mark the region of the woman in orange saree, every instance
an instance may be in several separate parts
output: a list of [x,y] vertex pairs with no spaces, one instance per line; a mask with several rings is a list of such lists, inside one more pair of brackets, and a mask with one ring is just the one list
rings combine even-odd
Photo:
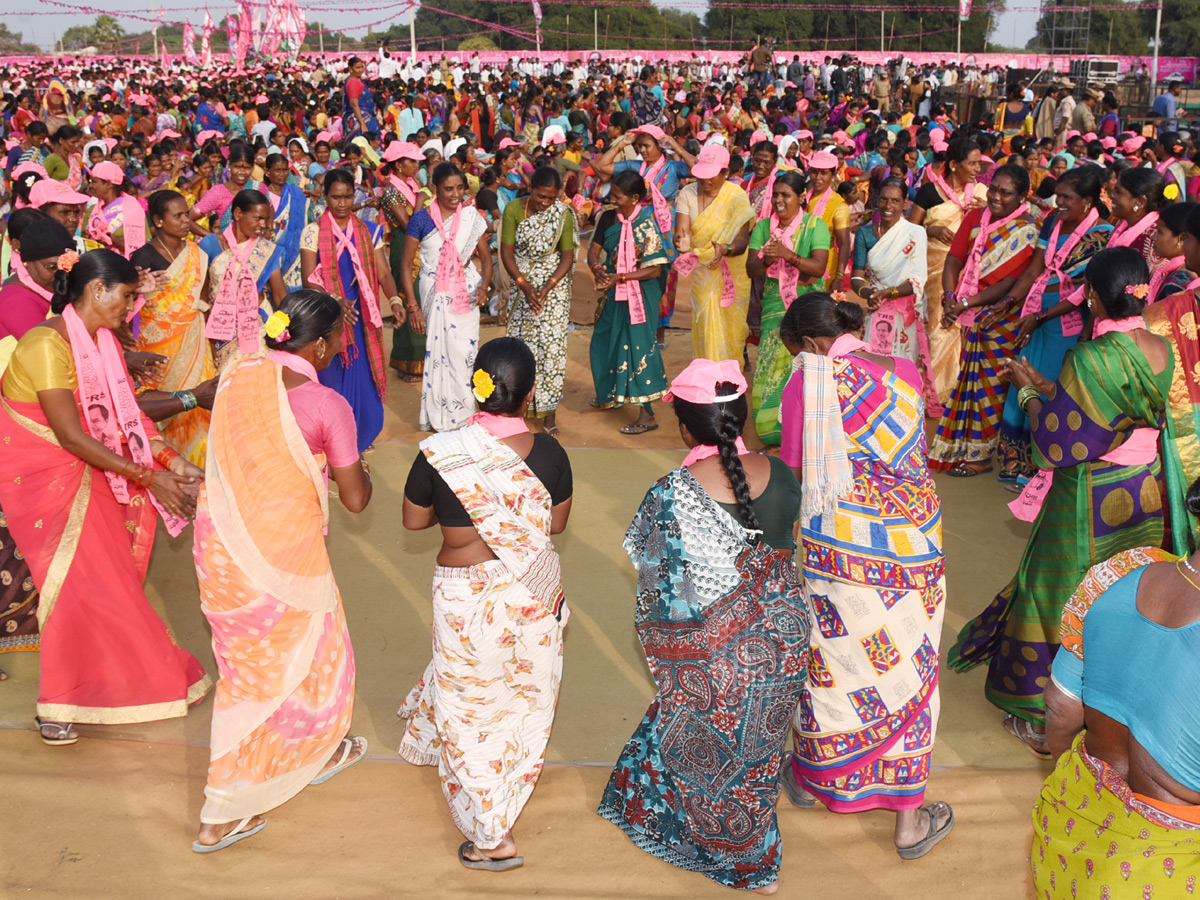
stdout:
[[[145,293],[146,303],[141,309],[137,349],[163,355],[168,361],[162,374],[149,374],[141,380],[141,389],[173,393],[190,391],[216,375],[211,344],[205,337],[204,299],[208,264],[205,255],[196,244],[185,239],[190,230],[187,201],[175,191],[159,191],[150,197],[149,214],[155,233],[153,240],[134,252],[131,259],[138,267],[161,273],[165,281],[156,291]],[[184,398],[185,410],[158,424],[160,432],[171,446],[197,466],[204,467],[210,411],[194,404],[194,394],[191,401]]]
[[193,550],[204,613],[210,625],[220,677],[215,691],[209,770],[195,852],[217,851],[260,830],[267,822],[260,815],[362,759],[368,743],[362,737],[347,737],[353,712],[355,663],[341,600],[324,541],[328,521],[327,478],[331,473],[343,504],[354,513],[366,508],[372,484],[360,459],[352,410],[340,394],[318,383],[317,371],[330,363],[342,349],[343,321],[341,304],[325,293],[302,289],[288,295],[266,324],[268,355],[237,359],[224,374],[212,415],[205,485],[199,496]]
[[184,716],[190,703],[200,700],[212,684],[195,658],[177,645],[146,599],[142,584],[154,539],[157,515],[161,513],[173,534],[185,526],[202,473],[172,451],[138,410],[112,329],[120,327],[134,303],[139,275],[134,265],[110,250],[95,250],[77,262],[72,252],[60,257],[52,309],[63,314],[29,330],[18,343],[0,386],[0,504],[40,593],[41,669],[37,709],[40,736],[47,745],[73,744],[79,738],[70,723],[125,724]]

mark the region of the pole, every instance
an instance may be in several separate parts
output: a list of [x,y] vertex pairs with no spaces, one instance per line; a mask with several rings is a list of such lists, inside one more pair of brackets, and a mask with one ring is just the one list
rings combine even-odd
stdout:
[[606,13],[606,52],[609,48],[609,38],[611,19],[611,12]]
[[1108,40],[1108,47],[1107,52],[1110,56],[1112,52],[1112,46],[1113,28],[1115,17],[1110,12],[1110,28]]
[[880,10],[880,52],[881,54],[885,53],[885,14],[882,8]]
[[594,9],[594,50],[598,53],[598,9]]
[[923,16],[919,16],[918,48],[918,52],[923,52]]
[[826,53],[828,53],[829,37],[830,19],[830,15],[831,14],[827,13],[827,19],[825,36],[824,47]]
[[569,55],[570,49],[570,16],[569,11],[566,15],[566,29],[567,34],[565,35],[566,45],[566,51]]
[[323,58],[324,54],[323,39],[325,29],[322,23],[318,23],[319,27],[318,29],[319,41],[319,51]]
[[632,22],[632,12],[630,12],[629,17],[629,26],[627,34],[627,50],[631,49]]
[[1159,51],[1161,39],[1161,27],[1163,7],[1161,0],[1159,0],[1156,10],[1156,19],[1153,56],[1151,72],[1151,96],[1157,90],[1158,80],[1158,69]]
[[417,42],[415,32],[415,19],[417,12],[416,4],[410,5],[410,64],[415,64],[417,52]]
[[960,15],[957,20],[956,51],[959,62],[961,62],[961,57],[962,53],[961,48],[962,19]]

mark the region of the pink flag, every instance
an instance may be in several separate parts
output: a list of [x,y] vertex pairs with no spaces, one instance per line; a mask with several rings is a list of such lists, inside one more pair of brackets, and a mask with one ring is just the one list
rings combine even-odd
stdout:
[[167,49],[166,42],[164,41],[160,44],[161,55],[160,64],[162,73],[165,77],[169,73],[171,64],[171,58]]
[[961,20],[966,21],[970,17],[972,10],[972,0],[959,0],[959,7],[960,5],[959,15]]
[[214,30],[214,24],[210,13],[206,7],[204,24],[202,28],[201,37],[201,49],[202,63],[206,68],[212,66],[211,43],[211,36]]
[[185,62],[190,66],[196,66],[200,63],[195,50],[195,33],[190,21],[184,23],[182,37],[182,49]]
[[532,0],[532,5],[535,21],[539,26],[542,21],[543,15],[539,0]]
[[239,32],[237,56],[235,60],[236,66],[240,68],[244,66],[246,58],[252,44],[254,13],[248,0],[239,0]]

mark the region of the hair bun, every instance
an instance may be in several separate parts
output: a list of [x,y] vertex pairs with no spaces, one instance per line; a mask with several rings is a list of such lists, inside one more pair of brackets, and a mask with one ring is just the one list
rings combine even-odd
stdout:
[[839,300],[835,306],[835,312],[839,326],[846,332],[860,332],[864,326],[864,311],[860,305],[851,301]]
[[1194,516],[1200,518],[1200,478],[1199,478],[1191,484],[1186,493],[1185,502],[1188,511]]

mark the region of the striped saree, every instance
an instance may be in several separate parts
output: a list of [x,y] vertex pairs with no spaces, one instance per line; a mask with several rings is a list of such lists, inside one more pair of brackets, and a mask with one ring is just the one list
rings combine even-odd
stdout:
[[[963,628],[947,662],[959,672],[988,662],[985,696],[997,707],[1039,725],[1045,720],[1043,692],[1059,642],[1063,606],[1091,566],[1133,546],[1161,546],[1164,536],[1164,496],[1173,514],[1173,528],[1183,527],[1183,484],[1170,421],[1163,422],[1174,368],[1172,363],[1156,375],[1130,336],[1111,332],[1095,340],[1077,345],[1067,353],[1060,377],[1041,412],[1033,438],[1034,459],[1040,467],[1054,470],[1054,481],[1038,516],[1015,577],[982,613]],[[1125,442],[1136,428],[1161,428],[1166,452],[1149,465],[1120,465],[1100,458]]]
[[224,374],[213,413],[205,484],[198,502],[193,550],[203,611],[209,623],[220,676],[215,690],[209,771],[200,821],[214,825],[260,814],[289,800],[315,778],[349,730],[353,709],[355,665],[340,594],[331,569],[323,534],[328,515],[322,457],[313,457],[286,397],[280,367],[266,358],[250,357],[234,362]]

